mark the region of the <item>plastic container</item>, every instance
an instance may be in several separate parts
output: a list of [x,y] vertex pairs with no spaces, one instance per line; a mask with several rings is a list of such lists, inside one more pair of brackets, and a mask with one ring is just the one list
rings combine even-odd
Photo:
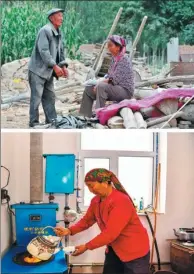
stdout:
[[139,210],[142,211],[144,210],[144,200],[142,196],[140,202]]

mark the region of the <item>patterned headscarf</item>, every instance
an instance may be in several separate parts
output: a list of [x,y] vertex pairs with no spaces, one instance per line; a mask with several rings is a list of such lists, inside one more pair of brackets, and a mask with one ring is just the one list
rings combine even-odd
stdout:
[[121,58],[125,55],[126,51],[126,43],[125,39],[118,35],[113,35],[109,37],[109,40],[112,41],[112,42],[117,44],[120,45],[121,49],[121,50],[118,56],[117,56],[113,58],[115,63],[113,67],[113,71],[114,71],[117,65],[118,61],[120,61]]
[[123,56],[126,52],[126,40],[122,37],[118,35],[113,35],[109,37],[109,40],[112,41],[112,42],[117,44],[120,45],[121,49],[121,53]]
[[127,195],[129,196],[128,194],[118,179],[114,173],[108,170],[101,168],[97,168],[88,172],[85,177],[85,182],[96,182],[96,181],[101,183],[104,182],[112,182],[114,186],[118,191],[122,192]]

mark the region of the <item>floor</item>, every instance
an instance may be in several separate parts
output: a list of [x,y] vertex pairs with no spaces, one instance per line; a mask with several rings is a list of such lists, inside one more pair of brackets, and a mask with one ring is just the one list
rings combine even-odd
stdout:
[[[73,269],[72,273],[83,274],[81,273],[88,274],[101,274],[102,272],[102,267],[100,266],[91,267],[87,266],[88,267],[73,267]],[[171,270],[171,267],[168,265],[164,265],[166,266],[162,266],[162,270]],[[157,266],[156,269],[157,271]]]

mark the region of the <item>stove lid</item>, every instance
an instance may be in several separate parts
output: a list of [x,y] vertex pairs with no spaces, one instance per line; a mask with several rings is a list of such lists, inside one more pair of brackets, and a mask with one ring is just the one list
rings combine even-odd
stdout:
[[56,203],[21,203],[23,202],[11,205],[11,208],[16,209],[58,209],[59,207],[60,206]]

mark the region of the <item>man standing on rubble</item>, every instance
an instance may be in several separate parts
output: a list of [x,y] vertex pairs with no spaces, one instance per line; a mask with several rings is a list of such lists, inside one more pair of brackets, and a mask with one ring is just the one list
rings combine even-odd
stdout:
[[68,77],[67,65],[65,61],[64,51],[64,47],[62,39],[61,31],[59,29],[62,24],[63,20],[63,9],[53,9],[48,12],[48,18],[50,22],[46,25],[41,28],[38,34],[29,64],[29,83],[31,91],[30,108],[30,117],[29,126],[32,127],[39,125],[39,106],[41,102],[42,104],[45,115],[46,120],[45,121],[46,124],[51,123],[53,119],[57,117],[55,106],[55,101],[54,86],[53,77],[59,78],[60,77]]

